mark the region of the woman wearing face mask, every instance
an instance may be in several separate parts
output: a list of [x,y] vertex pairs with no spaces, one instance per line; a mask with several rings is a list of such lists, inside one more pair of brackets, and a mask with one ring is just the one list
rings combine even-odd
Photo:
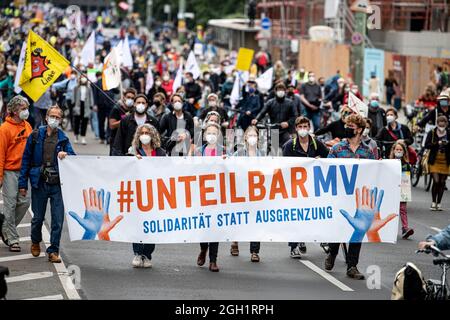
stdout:
[[359,93],[359,89],[358,85],[354,84],[353,84],[349,87],[349,91],[347,88],[346,94],[344,98],[344,104],[348,104],[349,94],[351,92],[358,98],[362,101],[364,100],[364,99],[360,92]]
[[[258,129],[254,126],[249,126],[246,130],[244,134],[244,142],[245,140],[244,148],[239,148],[232,156],[245,157],[259,157],[263,155],[258,148],[259,133]],[[251,242],[250,244],[251,262],[259,262],[260,260],[259,254],[260,248],[260,242]],[[231,256],[238,256],[239,254],[238,242],[233,242],[230,249]]]
[[[392,147],[389,159],[396,159],[401,161],[402,167],[402,173],[410,175],[411,167],[409,163],[408,155],[408,151],[407,147],[403,142],[397,141]],[[407,203],[402,201],[400,204],[400,215],[402,226],[402,239],[406,239],[414,234],[414,230],[408,226],[407,209]]]
[[148,91],[147,96],[147,97],[149,101],[153,101],[153,99],[156,93],[163,93],[167,98],[167,93],[165,89],[162,86],[162,81],[160,77],[158,75],[155,79],[153,87]]
[[[128,155],[132,155],[140,159],[144,157],[153,157],[158,156],[163,157],[167,155],[161,147],[160,137],[156,128],[149,124],[142,124],[137,128],[133,138],[132,144],[128,151]],[[132,261],[132,266],[136,268],[151,268],[152,266],[151,261],[153,252],[155,248],[155,244],[151,244],[133,243],[133,251],[135,256]]]
[[[228,124],[229,118],[227,112],[224,108],[220,106],[220,102],[218,97],[216,94],[212,93],[207,96],[208,107],[203,109],[198,118],[202,121],[204,121],[206,117],[209,112],[213,111],[217,112],[220,116],[221,123],[218,124],[225,128]],[[194,117],[195,121],[197,117]]]
[[376,141],[371,138],[372,120],[368,118],[366,118],[366,127],[363,132],[362,135],[362,142],[366,144],[372,150],[374,154],[376,159],[380,159],[378,147]]
[[[195,150],[194,156],[225,156],[225,150],[221,143],[222,139],[220,127],[218,124],[212,123],[208,123],[204,130],[204,139],[206,140],[206,144],[203,145]],[[202,267],[205,263],[206,259],[206,255],[209,248],[209,258],[210,262],[209,266],[209,270],[213,272],[218,272],[219,270],[217,263],[217,257],[219,244],[217,241],[212,243],[201,243],[200,246],[201,250],[197,260],[197,265]]]
[[156,93],[153,98],[153,102],[152,106],[148,109],[148,114],[152,116],[158,120],[158,122],[160,122],[163,116],[170,113],[170,111],[166,106],[166,98],[163,93]]
[[87,127],[91,112],[95,104],[92,88],[88,83],[87,78],[82,75],[79,80],[79,84],[74,90],[74,107],[73,111],[74,117],[74,125],[75,143],[79,143],[79,136],[81,133],[81,142],[84,146],[87,144],[86,139],[86,135]]
[[448,128],[448,120],[446,116],[439,116],[437,120],[437,127],[428,133],[425,144],[425,148],[430,150],[428,162],[429,166],[429,170],[433,177],[432,196],[432,202],[430,210],[435,211],[442,211],[441,202],[445,188],[445,184],[449,173],[450,157],[450,136]]
[[172,79],[171,78],[168,72],[167,72],[163,75],[162,79],[162,83],[161,86],[165,91],[167,93],[167,97],[171,97],[173,93],[173,84],[174,80]]
[[[289,140],[283,147],[283,157],[298,157],[321,158],[326,158],[329,152],[327,147],[321,142],[315,138],[310,134],[311,126],[310,121],[307,117],[299,116],[295,121],[296,136]],[[294,259],[301,259],[301,254],[305,254],[307,250],[305,243],[301,242],[297,243],[293,241],[288,244],[290,247],[290,257]]]
[[394,142],[400,140],[406,143],[407,147],[412,144],[413,140],[411,133],[408,127],[405,125],[400,124],[397,120],[398,117],[397,110],[393,108],[386,109],[386,116],[387,126],[382,128],[378,133],[375,139],[381,148],[384,148],[384,152],[382,154],[383,158],[389,158],[391,148]]

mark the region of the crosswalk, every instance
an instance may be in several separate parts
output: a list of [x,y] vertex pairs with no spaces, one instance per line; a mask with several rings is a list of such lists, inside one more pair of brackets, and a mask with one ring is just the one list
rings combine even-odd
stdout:
[[31,244],[30,232],[32,212],[29,211],[21,224],[18,225],[18,230],[20,237],[19,243],[23,251],[19,253],[9,252],[8,247],[0,243],[0,265],[8,267],[10,274],[6,279],[8,290],[6,298],[10,300],[53,300],[80,299],[78,292],[73,286],[71,280],[64,262],[57,264],[53,264],[49,262],[46,256],[45,249],[49,244],[50,235],[45,224],[42,229],[43,241],[44,246],[41,246],[41,253],[39,257],[33,257],[29,252]]

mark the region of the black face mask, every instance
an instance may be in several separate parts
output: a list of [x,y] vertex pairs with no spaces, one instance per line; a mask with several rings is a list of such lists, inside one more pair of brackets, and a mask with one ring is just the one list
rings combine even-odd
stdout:
[[154,105],[159,107],[160,105],[161,107],[161,101],[157,100],[156,99],[153,103]]
[[349,128],[346,127],[345,130],[345,138],[352,138],[356,136],[355,129]]

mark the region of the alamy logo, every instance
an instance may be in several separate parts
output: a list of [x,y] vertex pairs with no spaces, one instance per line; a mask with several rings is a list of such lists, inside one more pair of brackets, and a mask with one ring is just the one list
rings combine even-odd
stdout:
[[381,30],[381,10],[379,6],[375,5],[370,5],[370,6],[367,10],[368,17],[367,20],[367,28],[370,30]]

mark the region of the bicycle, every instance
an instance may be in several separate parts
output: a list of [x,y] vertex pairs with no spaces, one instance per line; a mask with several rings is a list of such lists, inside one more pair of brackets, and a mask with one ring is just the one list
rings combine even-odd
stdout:
[[442,270],[441,280],[434,279],[430,279],[426,280],[426,293],[425,300],[450,300],[450,292],[446,277],[447,277],[447,272],[450,268],[450,256],[444,254],[441,250],[434,246],[430,246],[425,249],[420,249],[416,251],[417,254],[422,253],[431,254],[437,258],[433,259],[433,265],[438,265]]
[[[262,143],[260,145],[264,146],[265,152],[266,150],[266,155],[270,155],[272,151],[272,131],[273,129],[277,129],[277,130],[281,129],[281,124],[279,123],[270,124],[270,118],[266,118],[268,119],[266,121],[261,123],[257,123],[256,126],[259,130],[264,130],[262,134],[266,133],[266,135],[262,136],[266,139],[262,139]],[[277,148],[275,156],[279,155],[282,148]],[[260,132],[260,138],[261,136],[262,138],[261,134]]]

